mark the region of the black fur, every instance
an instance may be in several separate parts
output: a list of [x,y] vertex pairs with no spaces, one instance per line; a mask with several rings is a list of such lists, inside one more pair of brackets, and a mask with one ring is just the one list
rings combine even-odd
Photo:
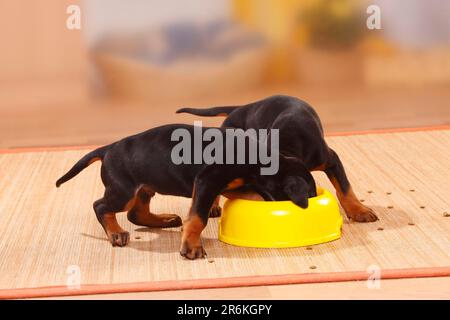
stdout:
[[294,97],[282,95],[275,95],[259,101],[240,106],[215,107],[206,109],[186,108],[180,109],[176,113],[190,113],[195,115],[212,116],[227,116],[221,127],[230,127],[246,129],[280,129],[280,152],[298,160],[300,166],[309,171],[320,170],[324,171],[337,189],[338,197],[348,216],[356,221],[369,222],[377,220],[376,216],[370,208],[366,207],[355,197],[341,161],[336,152],[329,147],[325,141],[322,124],[315,110],[306,102]]
[[[309,171],[303,169],[301,162],[295,159],[281,156],[279,160],[279,171],[274,175],[260,175],[261,164],[174,164],[171,158],[172,149],[179,141],[171,141],[172,132],[176,129],[186,129],[194,136],[194,126],[179,124],[172,124],[154,128],[100,148],[89,153],[80,160],[62,177],[56,183],[57,187],[75,176],[95,160],[102,160],[101,176],[105,189],[104,197],[94,202],[94,209],[100,223],[105,227],[105,215],[118,212],[125,211],[128,203],[138,195],[141,202],[148,206],[150,199],[155,193],[186,197],[191,197],[194,192],[190,216],[197,215],[205,226],[211,210],[218,211],[213,206],[214,201],[222,192],[250,188],[260,193],[263,198],[273,200],[291,200],[303,208],[308,207],[308,197],[315,196],[316,188],[314,180]],[[116,234],[112,240],[113,245],[125,245],[128,240],[128,235],[119,234],[126,239],[118,241]],[[237,179],[241,179],[243,184],[235,187],[230,187],[229,183]],[[128,218],[135,217],[135,209],[130,209]],[[224,159],[226,158],[227,150],[224,143],[223,148]],[[220,131],[225,136],[225,129],[214,128]],[[248,157],[248,139],[245,148]],[[210,142],[202,142],[206,145]]]

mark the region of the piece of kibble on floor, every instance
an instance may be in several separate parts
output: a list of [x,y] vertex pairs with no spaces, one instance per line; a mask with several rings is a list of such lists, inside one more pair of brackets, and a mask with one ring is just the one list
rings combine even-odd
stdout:
[[395,207],[391,205],[390,205],[386,207],[389,209],[393,209]]
[[450,213],[446,212],[444,212],[443,215],[445,217],[450,217]]
[[138,240],[142,238],[140,236],[136,236],[135,239]]
[[421,209],[425,209],[425,206],[420,206]]
[[307,247],[306,250],[312,250],[314,248],[310,247]]
[[371,190],[366,191],[370,194],[374,192]]
[[408,191],[412,192],[415,192],[415,189],[411,189]]
[[379,231],[383,231],[385,229],[381,227],[380,227],[376,229]]
[[309,268],[313,270],[317,268],[317,267],[313,265],[309,267]]
[[387,195],[391,195],[393,193],[389,192],[386,192]]
[[409,222],[408,225],[413,226],[416,224],[412,222]]
[[360,202],[364,202],[365,200],[364,199],[360,199]]

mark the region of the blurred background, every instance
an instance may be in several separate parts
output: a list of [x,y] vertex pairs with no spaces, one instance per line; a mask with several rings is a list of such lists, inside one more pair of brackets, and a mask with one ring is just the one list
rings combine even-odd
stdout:
[[[160,124],[181,122],[192,123],[195,116],[173,114],[175,110],[183,106],[200,107],[246,104],[273,94],[288,94],[304,99],[317,109],[327,132],[450,124],[450,2],[437,0],[277,0],[127,0],[0,0],[0,34],[2,41],[0,56],[0,148],[39,146],[102,144]],[[381,11],[381,30],[371,30],[366,26],[368,5],[378,5]],[[70,30],[66,25],[69,5],[78,5],[81,10],[81,30]],[[205,125],[219,125],[223,118],[205,119]]]

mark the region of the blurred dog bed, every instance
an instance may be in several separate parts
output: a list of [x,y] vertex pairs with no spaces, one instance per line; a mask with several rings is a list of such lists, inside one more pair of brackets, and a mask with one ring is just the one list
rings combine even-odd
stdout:
[[156,29],[144,31],[134,34],[110,34],[99,41],[92,49],[93,57],[99,73],[100,78],[108,92],[116,96],[148,100],[172,97],[181,98],[229,92],[252,88],[261,84],[267,63],[267,46],[262,36],[230,21],[221,20],[202,24],[186,22],[169,25]]

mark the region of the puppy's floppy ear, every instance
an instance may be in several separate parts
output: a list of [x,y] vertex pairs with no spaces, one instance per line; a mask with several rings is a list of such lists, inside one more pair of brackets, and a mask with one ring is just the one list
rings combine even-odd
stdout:
[[308,203],[309,187],[306,181],[302,177],[298,176],[287,176],[283,182],[283,189],[286,194],[293,203],[300,207],[305,209],[308,207]]

